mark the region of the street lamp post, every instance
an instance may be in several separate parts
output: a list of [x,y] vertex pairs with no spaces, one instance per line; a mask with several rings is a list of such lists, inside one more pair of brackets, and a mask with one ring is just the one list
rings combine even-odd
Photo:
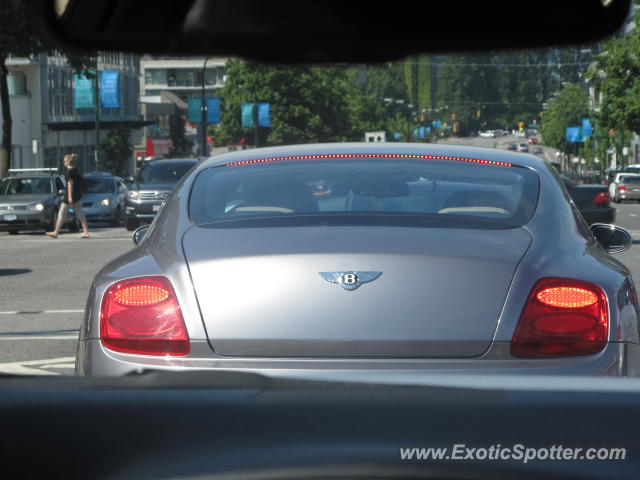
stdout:
[[96,140],[94,153],[95,167],[96,171],[100,171],[100,84],[99,86],[100,80],[98,58],[96,54],[95,67],[95,134]]
[[202,81],[201,104],[201,146],[200,153],[202,157],[207,157],[207,109],[205,91],[205,87],[206,65],[209,59],[209,56],[207,56],[204,61],[202,75]]

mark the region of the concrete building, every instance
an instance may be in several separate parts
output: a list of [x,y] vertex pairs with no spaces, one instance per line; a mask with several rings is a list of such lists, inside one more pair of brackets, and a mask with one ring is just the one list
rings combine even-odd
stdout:
[[[79,166],[83,172],[95,170],[96,122],[96,108],[76,108],[74,102],[75,72],[68,64],[64,56],[41,54],[32,58],[12,58],[8,60],[10,100],[13,124],[12,133],[12,155],[11,168],[57,167],[62,165],[62,159],[65,154],[74,153],[79,156]],[[108,130],[117,126],[125,126],[132,129],[132,144],[139,142],[144,123],[140,114],[139,89],[139,56],[122,53],[101,53],[98,58],[98,70],[115,70],[120,72],[120,108],[100,108],[100,143],[107,137]]]
[[[205,96],[215,96],[217,90],[221,89],[226,79],[226,58],[216,57],[191,57],[143,56],[140,61],[140,72],[141,76],[140,95],[144,119],[154,123],[145,128],[142,140],[136,147],[136,155],[150,157],[168,155],[172,145],[169,137],[170,119],[172,115],[187,115],[189,98],[201,98],[204,80]],[[189,141],[197,142],[199,125],[186,122],[185,133]]]

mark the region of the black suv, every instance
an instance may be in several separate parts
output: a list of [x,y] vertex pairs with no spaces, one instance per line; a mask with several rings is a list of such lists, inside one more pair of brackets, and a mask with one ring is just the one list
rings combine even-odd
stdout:
[[198,163],[198,159],[167,159],[165,160],[154,160],[146,163],[130,186],[125,198],[125,225],[128,230],[133,231],[142,223],[150,223],[153,219],[177,183],[188,171]]

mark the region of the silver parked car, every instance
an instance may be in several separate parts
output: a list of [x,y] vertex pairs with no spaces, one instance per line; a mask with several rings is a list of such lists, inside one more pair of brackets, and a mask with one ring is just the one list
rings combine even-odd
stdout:
[[[65,177],[57,173],[57,169],[51,168],[34,168],[30,169],[9,169],[10,176],[0,180],[0,230],[16,236],[20,231],[44,231],[54,229],[60,205],[64,196],[66,186]],[[74,213],[69,211],[65,219],[65,227],[74,232],[79,231],[79,222]]]
[[509,373],[638,376],[638,301],[630,272],[607,253],[627,248],[632,240],[626,231],[613,226],[587,226],[568,195],[556,170],[536,157],[501,150],[442,145],[345,143],[258,149],[220,155],[207,160],[182,179],[153,223],[136,231],[139,246],[106,266],[94,279],[80,336],[75,370],[82,375],[122,375],[146,369],[234,369],[320,372],[324,371],[397,372],[404,371]]

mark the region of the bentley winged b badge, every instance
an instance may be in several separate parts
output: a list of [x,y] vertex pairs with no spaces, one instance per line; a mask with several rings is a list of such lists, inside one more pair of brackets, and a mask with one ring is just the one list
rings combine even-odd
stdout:
[[319,272],[319,275],[327,281],[333,283],[337,283],[346,290],[354,290],[364,283],[370,282],[378,278],[383,272],[367,271],[345,271],[343,272]]

